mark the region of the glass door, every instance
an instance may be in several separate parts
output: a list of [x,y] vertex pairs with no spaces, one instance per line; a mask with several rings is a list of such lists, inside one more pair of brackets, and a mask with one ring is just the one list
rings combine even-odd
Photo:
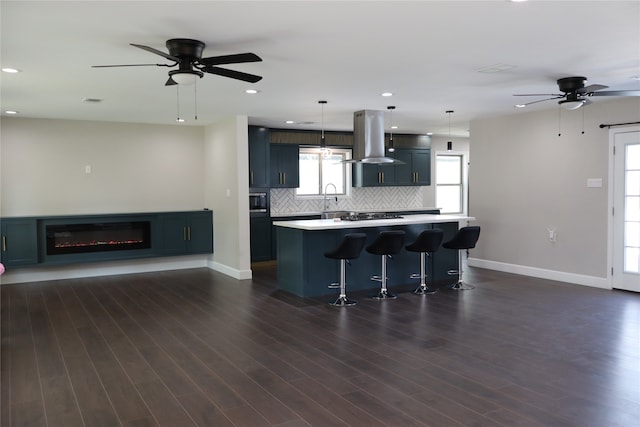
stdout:
[[614,288],[640,292],[640,131],[635,132],[622,132],[614,134],[614,147],[615,151],[614,168],[614,204],[613,227],[613,280],[612,284]]

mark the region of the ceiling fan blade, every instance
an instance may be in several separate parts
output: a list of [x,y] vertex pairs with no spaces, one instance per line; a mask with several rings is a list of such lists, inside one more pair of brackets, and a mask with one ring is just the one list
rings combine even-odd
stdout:
[[173,77],[169,77],[165,84],[165,86],[169,86],[178,84],[171,78]]
[[604,89],[608,88],[608,86],[597,84],[593,84],[577,90],[576,92],[580,94],[592,93],[593,92]]
[[235,79],[253,83],[260,81],[263,77],[255,75],[228,69],[211,66],[208,66],[204,68],[203,67],[202,71],[213,74]]
[[174,64],[170,65],[166,64],[123,64],[119,65],[95,65],[90,67],[95,68],[99,68],[120,67],[127,67],[146,66],[163,66],[170,67],[176,65]]
[[238,63],[259,62],[263,60],[260,57],[253,53],[242,53],[240,54],[225,55],[205,58],[201,58],[198,62],[206,66],[210,66],[227,64]]
[[133,46],[147,51],[164,57],[165,58],[178,63],[180,62],[180,59],[176,57],[170,55],[166,53],[151,47],[146,46],[132,43],[129,44]]
[[565,95],[561,94],[515,94],[512,96],[548,96],[561,97]]
[[543,99],[530,102],[523,104],[522,105],[526,106],[538,103],[557,99],[564,98],[564,96],[553,96],[555,97]]
[[619,90],[617,91],[609,91],[599,92],[589,93],[589,96],[640,96],[640,90]]

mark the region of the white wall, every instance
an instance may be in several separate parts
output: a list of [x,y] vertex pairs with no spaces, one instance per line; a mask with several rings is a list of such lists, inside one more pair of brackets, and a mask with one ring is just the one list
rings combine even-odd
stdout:
[[204,155],[206,175],[204,183],[205,201],[214,209],[214,245],[213,268],[238,279],[251,278],[250,261],[250,252],[248,190],[248,121],[246,116],[239,116],[208,126],[205,131]]
[[[166,126],[80,121],[10,118],[2,117],[0,130],[1,172],[2,179],[0,213],[2,217],[17,216],[138,212],[203,209],[204,205],[203,194],[204,171],[203,150],[203,129],[199,127]],[[91,166],[91,174],[84,173],[87,165]]]
[[[530,113],[524,112],[502,117],[476,120],[471,123],[470,215],[477,217],[477,224],[483,228],[477,248],[472,251],[470,262],[474,265],[593,286],[607,287],[608,158],[609,130],[599,128],[599,124],[640,121],[640,100],[636,98],[625,98],[609,101],[600,98],[584,109],[573,111],[561,110],[560,121],[557,107]],[[587,188],[587,178],[599,178],[603,180],[603,188]],[[548,227],[557,230],[557,243],[549,242]]]

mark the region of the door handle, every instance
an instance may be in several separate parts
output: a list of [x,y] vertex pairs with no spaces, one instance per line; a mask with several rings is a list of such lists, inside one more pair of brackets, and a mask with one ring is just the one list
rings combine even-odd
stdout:
[[5,252],[7,251],[7,247],[6,236],[3,235],[2,238],[2,251]]

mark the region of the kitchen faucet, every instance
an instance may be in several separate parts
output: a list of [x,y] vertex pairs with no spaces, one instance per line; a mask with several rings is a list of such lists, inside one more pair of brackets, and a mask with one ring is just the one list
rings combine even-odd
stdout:
[[337,190],[336,186],[332,183],[328,183],[325,187],[324,189],[323,204],[323,211],[327,211],[329,207],[329,201],[327,197],[327,187],[332,186],[334,190],[336,204],[338,203]]

